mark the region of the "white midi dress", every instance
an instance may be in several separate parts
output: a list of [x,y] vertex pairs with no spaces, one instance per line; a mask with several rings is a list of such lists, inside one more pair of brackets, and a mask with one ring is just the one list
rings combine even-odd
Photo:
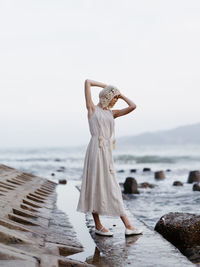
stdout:
[[[97,213],[100,215],[115,216],[119,216],[126,215],[125,207],[123,202],[121,190],[116,176],[114,168],[112,152],[111,147],[111,138],[114,132],[114,119],[111,109],[105,110],[100,107],[96,104],[94,113],[88,118],[89,127],[91,135],[91,138],[86,151],[82,176],[82,181],[80,193],[77,207],[77,211],[86,213],[91,212]],[[103,136],[102,141],[99,140],[99,136]]]

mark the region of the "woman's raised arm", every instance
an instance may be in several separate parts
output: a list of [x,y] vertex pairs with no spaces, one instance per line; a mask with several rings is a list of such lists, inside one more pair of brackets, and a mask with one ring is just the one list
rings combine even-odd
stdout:
[[106,84],[99,82],[87,79],[85,81],[85,93],[86,107],[88,110],[88,116],[89,116],[93,113],[94,109],[94,104],[92,100],[91,93],[91,86],[95,86],[102,87],[102,88],[106,87]]
[[123,95],[122,94],[118,97],[125,101],[128,105],[128,107],[123,109],[113,110],[112,109],[113,116],[114,118],[118,118],[117,117],[125,115],[131,112],[135,109],[136,109],[136,104],[132,101]]

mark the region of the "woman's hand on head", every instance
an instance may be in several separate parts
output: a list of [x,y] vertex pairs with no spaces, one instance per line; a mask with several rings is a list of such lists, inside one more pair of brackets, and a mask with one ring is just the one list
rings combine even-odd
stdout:
[[128,98],[121,94],[120,94],[118,98],[120,98],[125,101],[128,105],[128,107],[121,109],[116,110],[112,110],[112,111],[114,118],[115,118],[126,115],[127,114],[131,112],[136,109],[136,104]]

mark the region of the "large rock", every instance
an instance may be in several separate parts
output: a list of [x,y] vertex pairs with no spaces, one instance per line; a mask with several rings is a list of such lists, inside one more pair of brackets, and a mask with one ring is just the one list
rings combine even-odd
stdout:
[[161,180],[165,179],[165,175],[164,171],[156,171],[154,174],[155,179],[157,180]]
[[200,172],[196,170],[194,171],[190,171],[188,179],[188,183],[199,182],[200,182]]
[[200,183],[194,183],[193,187],[193,191],[200,191]]
[[160,218],[155,227],[155,230],[158,232],[165,238],[178,248],[184,255],[188,256],[188,251],[190,248],[190,252],[194,250],[195,256],[191,254],[188,258],[195,258],[195,261],[200,261],[200,255],[199,253],[199,257],[197,252],[199,245],[200,247],[200,215],[193,214],[189,213],[173,212],[169,212],[171,213],[166,214]]
[[122,193],[129,194],[139,194],[137,182],[135,178],[131,177],[127,177],[124,183],[124,192]]

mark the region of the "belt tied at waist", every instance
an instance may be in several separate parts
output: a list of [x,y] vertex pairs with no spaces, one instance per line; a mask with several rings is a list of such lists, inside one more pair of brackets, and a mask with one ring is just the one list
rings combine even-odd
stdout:
[[[104,139],[105,140],[106,140],[110,142],[110,139],[107,139],[103,137],[102,133],[100,133],[98,140],[99,138],[99,147],[102,147]],[[112,142],[112,145],[113,151],[116,147],[116,143],[115,132],[114,135]]]
[[108,144],[109,156],[109,169],[110,173],[114,173],[114,168],[112,158],[112,152],[110,143],[110,139],[108,139],[104,138],[101,134],[99,137],[99,146],[100,148],[103,147],[103,144],[105,140]]

